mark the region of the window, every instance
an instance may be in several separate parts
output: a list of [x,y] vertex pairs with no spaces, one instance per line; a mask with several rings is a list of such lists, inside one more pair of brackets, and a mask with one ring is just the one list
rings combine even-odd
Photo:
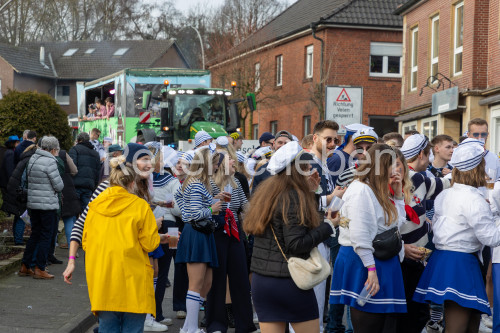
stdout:
[[418,66],[418,27],[416,27],[411,30],[411,57],[410,66],[411,70],[410,79],[410,90],[412,91],[417,89]]
[[253,124],[253,134],[252,136],[253,140],[258,140],[259,138],[259,125],[257,124]]
[[125,54],[129,49],[130,48],[120,48],[112,55],[115,56],[121,56]]
[[276,134],[278,131],[278,121],[271,121],[270,124],[270,130],[273,135],[277,135]]
[[402,128],[403,126],[403,137],[407,133],[409,132],[417,129],[417,122],[415,121],[413,122],[403,123]]
[[60,105],[69,105],[70,103],[70,86],[57,86],[56,89],[56,102]]
[[256,92],[259,91],[260,87],[260,63],[256,63],[255,66],[255,90]]
[[276,57],[276,86],[282,86],[282,80],[283,62],[283,57],[284,56],[280,55]]
[[311,116],[304,116],[303,119],[303,136],[305,136],[309,134],[311,134]]
[[313,77],[313,45],[311,45],[306,47],[306,64],[305,77],[308,79]]
[[92,54],[95,50],[95,48],[90,48],[86,50],[84,54],[87,55],[88,55]]
[[454,12],[454,35],[453,33],[454,39],[453,44],[454,48],[453,71],[454,75],[458,75],[462,73],[462,68],[463,46],[463,30],[464,26],[463,17],[463,7],[464,3],[462,2],[455,5]]
[[380,43],[372,42],[370,45],[370,76],[399,77],[401,77],[401,67],[402,47],[402,43]]
[[[436,16],[431,19],[431,61],[430,74],[431,76],[435,76],[438,71],[439,48],[439,16]],[[436,80],[431,81],[435,83]]]
[[421,133],[427,136],[429,140],[432,140],[438,134],[437,131],[438,122],[437,117],[433,117],[431,118],[423,119],[422,122],[422,129]]
[[63,55],[65,57],[69,57],[71,56],[78,51],[78,48],[70,48],[72,49],[68,49]]

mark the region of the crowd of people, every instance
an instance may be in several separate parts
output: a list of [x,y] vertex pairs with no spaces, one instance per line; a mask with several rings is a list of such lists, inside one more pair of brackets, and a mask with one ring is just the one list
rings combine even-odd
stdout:
[[[30,216],[31,232],[18,275],[38,279],[53,279],[46,265],[63,263],[54,256],[59,220],[63,222],[70,253],[63,279],[70,285],[80,246],[85,252],[85,266],[91,310],[99,319],[99,332],[167,331],[173,320],[164,316],[163,301],[167,286],[173,288],[172,308],[178,319],[185,319],[180,333],[222,332],[233,326],[236,333],[321,332],[476,332],[481,329],[500,333],[500,298],[500,230],[497,224],[500,212],[500,159],[484,148],[488,135],[488,122],[478,118],[472,119],[458,143],[446,134],[429,138],[415,131],[406,134],[389,133],[379,137],[372,127],[361,124],[348,125],[341,139],[337,122],[322,120],[300,141],[288,131],[261,134],[258,148],[242,154],[243,136],[238,132],[213,139],[206,131],[197,132],[192,150],[181,152],[159,142],[129,143],[123,148],[105,137],[101,144],[99,130],[79,134],[75,145],[67,153],[60,149],[58,139],[48,135],[38,140],[34,131],[25,131],[22,140],[13,135],[6,141],[0,172],[4,211],[14,215],[14,240],[22,245],[26,215]],[[170,268],[174,269],[172,284],[168,279]],[[200,310],[205,312],[200,323]]]

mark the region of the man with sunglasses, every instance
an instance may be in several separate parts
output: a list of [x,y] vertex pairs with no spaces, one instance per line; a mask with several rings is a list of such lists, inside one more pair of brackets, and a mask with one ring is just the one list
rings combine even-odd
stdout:
[[[488,124],[486,120],[479,118],[475,118],[470,120],[468,124],[468,132],[467,134],[468,138],[472,138],[480,141],[483,146],[485,145],[489,134],[488,129]],[[500,162],[498,158],[494,153],[488,151],[484,157],[486,164],[486,170],[491,169],[497,169],[496,178],[500,178]]]

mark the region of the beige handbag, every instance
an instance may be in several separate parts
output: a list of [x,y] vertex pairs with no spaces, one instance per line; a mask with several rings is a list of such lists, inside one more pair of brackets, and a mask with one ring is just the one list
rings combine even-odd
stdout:
[[307,290],[311,289],[325,280],[330,274],[331,269],[329,264],[320,253],[317,247],[313,248],[310,253],[310,257],[306,260],[296,257],[291,257],[287,259],[279,243],[273,228],[271,225],[271,229],[277,244],[283,256],[287,262],[290,274],[297,287],[303,290]]

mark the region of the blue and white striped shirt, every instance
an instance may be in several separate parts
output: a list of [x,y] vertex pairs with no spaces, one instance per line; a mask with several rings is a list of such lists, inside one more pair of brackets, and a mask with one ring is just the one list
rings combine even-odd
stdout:
[[206,188],[200,181],[194,180],[185,187],[184,192],[181,186],[175,194],[175,198],[181,210],[181,217],[184,222],[197,221],[207,218],[211,218],[212,214],[210,208],[213,201],[213,197]]
[[[238,212],[244,208],[248,201],[245,195],[240,182],[236,179],[234,179],[235,183],[236,183],[237,187],[232,189],[231,201],[229,204],[229,208],[232,212],[238,225],[239,223]],[[210,181],[212,188],[212,192],[214,196],[221,192],[216,184],[212,179]],[[222,205],[222,209],[228,208],[228,204],[224,202]]]

